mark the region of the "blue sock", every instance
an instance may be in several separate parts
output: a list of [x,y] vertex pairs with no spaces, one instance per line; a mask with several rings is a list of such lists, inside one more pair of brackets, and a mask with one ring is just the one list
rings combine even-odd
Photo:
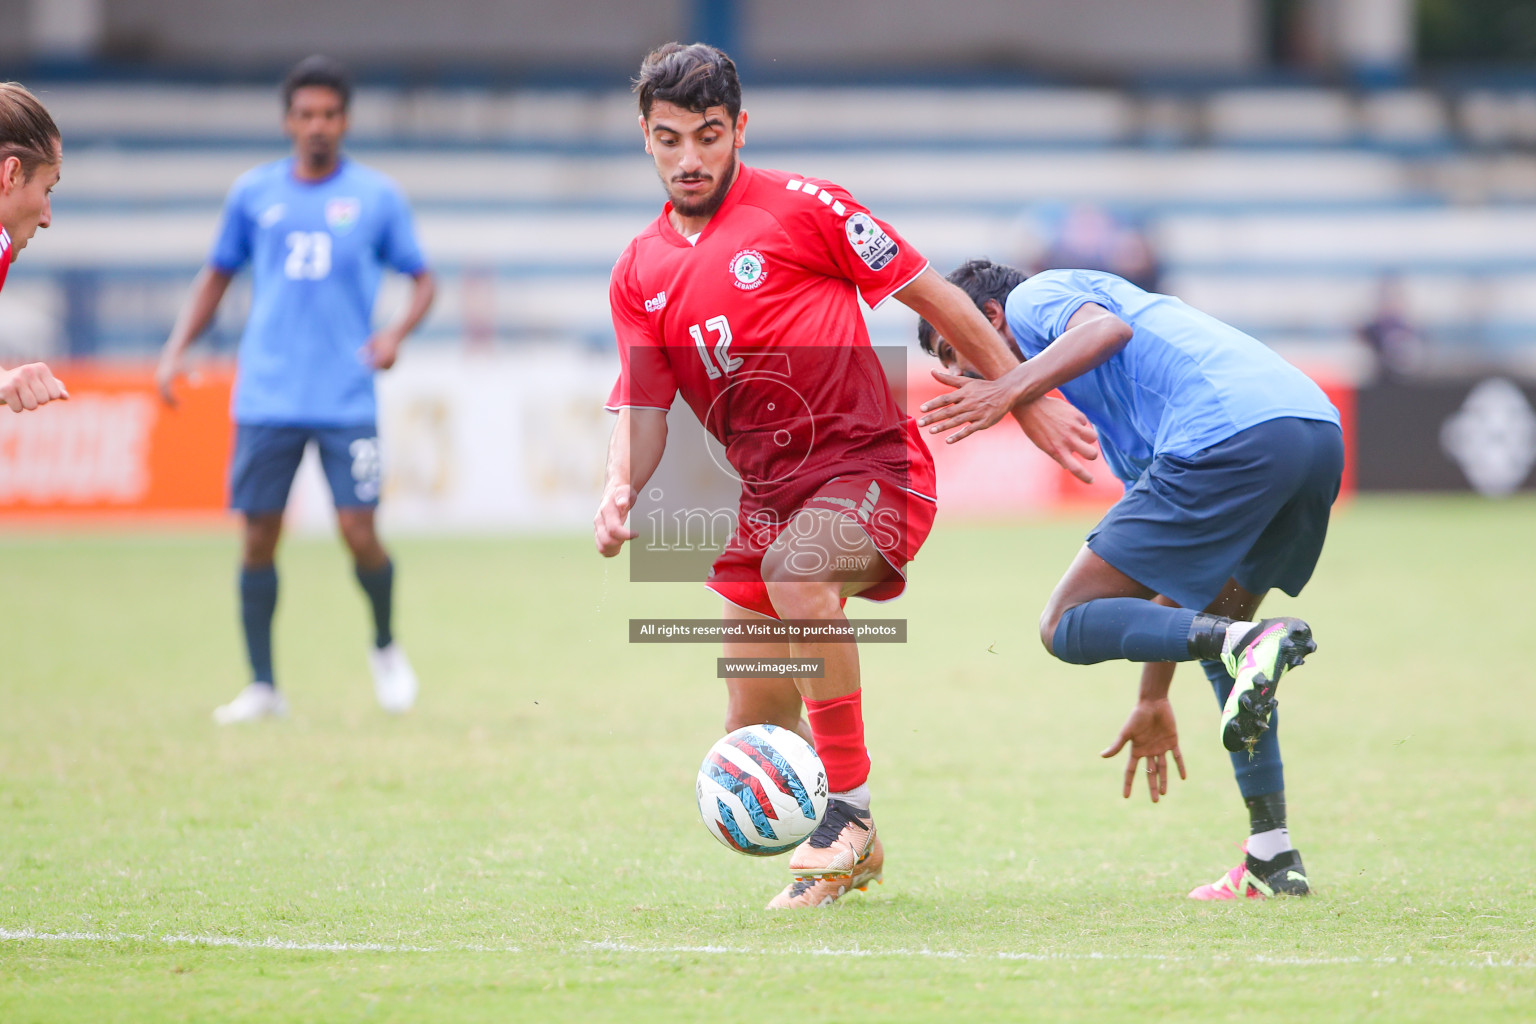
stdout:
[[370,602],[374,619],[375,631],[375,646],[382,649],[392,642],[391,622],[394,569],[392,561],[387,560],[381,568],[367,571],[360,566],[356,567],[356,577]]
[[1190,661],[1189,635],[1197,613],[1189,609],[1173,608],[1136,598],[1106,598],[1089,601],[1070,609],[1061,617],[1052,642],[1054,657],[1072,664],[1090,664],[1117,659],[1141,662]]
[[[1229,752],[1239,790],[1245,800],[1284,790],[1283,764],[1278,739],[1279,718],[1277,709],[1271,716],[1269,729],[1263,733],[1253,749],[1251,759],[1247,752]],[[1223,707],[1235,681],[1220,661],[1206,660],[1200,663],[1216,694],[1218,704]]]
[[242,567],[239,578],[239,587],[241,616],[253,681],[274,684],[271,632],[278,591],[278,581],[275,564],[259,568]]

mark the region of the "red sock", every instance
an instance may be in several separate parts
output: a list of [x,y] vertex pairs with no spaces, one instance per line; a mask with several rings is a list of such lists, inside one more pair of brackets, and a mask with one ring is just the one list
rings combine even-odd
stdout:
[[865,743],[860,690],[844,696],[825,700],[803,699],[817,752],[827,770],[829,791],[843,792],[857,788],[867,781],[870,769],[870,760]]

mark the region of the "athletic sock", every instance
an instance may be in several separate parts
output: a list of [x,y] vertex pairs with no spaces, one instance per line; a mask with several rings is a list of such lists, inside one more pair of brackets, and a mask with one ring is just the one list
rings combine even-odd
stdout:
[[1254,835],[1275,830],[1283,830],[1287,827],[1285,794],[1283,789],[1273,792],[1245,798],[1250,820],[1250,832]]
[[274,564],[258,568],[241,567],[239,579],[239,589],[241,617],[253,681],[275,685],[272,654],[271,631],[278,590],[278,580]]
[[815,748],[827,771],[829,792],[836,793],[855,791],[867,782],[871,762],[864,743],[861,690],[844,696],[825,700],[804,699]]
[[375,647],[381,649],[388,646],[392,641],[391,619],[392,609],[392,589],[395,569],[391,560],[387,560],[379,569],[367,570],[358,565],[355,569],[356,577],[369,600],[373,614],[375,630]]
[[1247,844],[1247,854],[1258,860],[1270,861],[1280,854],[1293,849],[1287,828],[1282,827],[1250,835]]
[[871,797],[867,783],[850,790],[841,792],[835,791],[829,793],[829,799],[835,799],[850,805],[861,811],[869,812]]
[[1058,659],[1074,664],[1089,664],[1118,659],[1140,662],[1173,662],[1190,660],[1194,655],[1190,649],[1191,632],[1197,613],[1188,609],[1174,608],[1135,598],[1105,598],[1086,602],[1067,610],[1060,619],[1052,643],[1052,651]]

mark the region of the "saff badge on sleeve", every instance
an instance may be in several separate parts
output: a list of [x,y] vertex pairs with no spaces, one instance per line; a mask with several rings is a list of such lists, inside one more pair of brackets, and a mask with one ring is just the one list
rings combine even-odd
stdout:
[[850,216],[845,223],[845,231],[850,245],[871,270],[879,271],[893,261],[899,253],[899,245],[867,214],[860,212]]

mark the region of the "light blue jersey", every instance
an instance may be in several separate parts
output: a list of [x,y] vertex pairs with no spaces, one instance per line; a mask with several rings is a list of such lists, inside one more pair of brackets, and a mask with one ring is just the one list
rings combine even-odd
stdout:
[[372,310],[383,266],[412,276],[426,269],[407,202],[397,185],[383,175],[345,158],[332,177],[313,183],[296,178],[292,157],[252,169],[235,182],[226,201],[220,231],[207,262],[216,269],[233,275],[248,262],[252,265],[252,305],[239,351],[232,417],[243,424],[361,425],[376,420],[373,370],[360,350],[372,333]]
[[1158,454],[1189,456],[1262,422],[1288,417],[1339,423],[1339,413],[1311,379],[1257,340],[1171,296],[1148,292],[1112,274],[1083,270],[1051,270],[1031,277],[1009,293],[1005,308],[1008,326],[1026,358],[1037,355],[1065,331],[1069,320],[1085,303],[1097,303],[1130,325],[1134,333],[1123,349],[1098,367],[1061,386],[1060,391],[1098,428],[1101,450],[1111,470],[1124,482],[1135,481]]

